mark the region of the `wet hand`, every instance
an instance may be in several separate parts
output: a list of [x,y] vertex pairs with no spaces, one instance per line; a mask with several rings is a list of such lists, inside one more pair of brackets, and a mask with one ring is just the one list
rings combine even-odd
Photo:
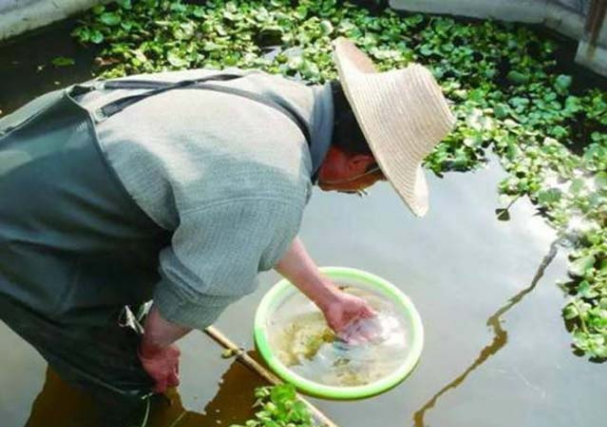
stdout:
[[338,298],[324,309],[323,312],[328,324],[340,339],[348,343],[355,344],[363,343],[372,340],[375,336],[377,332],[374,328],[365,326],[368,322],[365,320],[371,320],[377,315],[371,307],[364,299],[348,294],[344,292],[340,292]]
[[174,387],[179,385],[179,364],[180,350],[175,343],[163,348],[152,348],[142,345],[138,353],[139,358],[144,369],[147,373],[155,382],[154,392],[163,393],[170,387]]

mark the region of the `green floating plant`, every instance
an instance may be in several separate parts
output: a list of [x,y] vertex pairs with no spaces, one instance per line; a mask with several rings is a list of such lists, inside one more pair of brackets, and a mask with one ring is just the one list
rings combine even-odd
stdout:
[[58,67],[71,66],[75,64],[75,62],[73,58],[65,57],[56,57],[50,62],[56,67]]
[[233,424],[229,427],[311,427],[316,425],[308,409],[304,403],[297,398],[295,387],[290,384],[283,384],[270,387],[260,387],[255,390],[255,396],[257,400],[254,406],[257,410],[253,418],[240,425]]

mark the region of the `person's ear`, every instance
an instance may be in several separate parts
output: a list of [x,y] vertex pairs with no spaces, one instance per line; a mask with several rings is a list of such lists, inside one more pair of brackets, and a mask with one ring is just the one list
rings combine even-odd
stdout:
[[375,160],[373,156],[369,154],[355,154],[357,155],[350,156],[348,160],[348,167],[349,171],[352,175],[361,174],[365,173],[368,169],[369,166],[375,163]]

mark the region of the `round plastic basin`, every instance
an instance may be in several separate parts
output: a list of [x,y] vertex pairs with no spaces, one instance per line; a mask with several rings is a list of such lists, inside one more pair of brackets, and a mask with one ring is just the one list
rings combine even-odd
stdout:
[[268,329],[269,321],[277,309],[295,293],[300,292],[285,278],[272,287],[262,300],[256,312],[254,327],[254,335],[257,348],[265,361],[274,372],[285,381],[295,385],[300,391],[317,397],[340,400],[365,398],[382,393],[397,385],[407,377],[415,367],[421,355],[424,339],[423,325],[420,316],[411,300],[393,284],[373,274],[360,270],[343,267],[324,267],[320,270],[335,283],[349,285],[361,285],[374,291],[391,300],[405,319],[408,326],[407,331],[407,354],[393,356],[402,357],[402,361],[392,373],[368,384],[357,386],[335,386],[322,384],[303,377],[283,364],[271,348]]

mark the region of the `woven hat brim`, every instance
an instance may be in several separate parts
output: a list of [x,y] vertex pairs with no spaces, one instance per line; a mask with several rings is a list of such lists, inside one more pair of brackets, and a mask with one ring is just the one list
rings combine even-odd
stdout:
[[428,69],[418,64],[412,64],[403,69],[378,73],[371,60],[349,40],[341,38],[334,41],[335,59],[343,89],[372,152],[385,176],[405,203],[416,216],[424,216],[428,210],[428,188],[421,165],[424,158],[433,151],[434,147],[454,128],[455,120],[440,87]]

